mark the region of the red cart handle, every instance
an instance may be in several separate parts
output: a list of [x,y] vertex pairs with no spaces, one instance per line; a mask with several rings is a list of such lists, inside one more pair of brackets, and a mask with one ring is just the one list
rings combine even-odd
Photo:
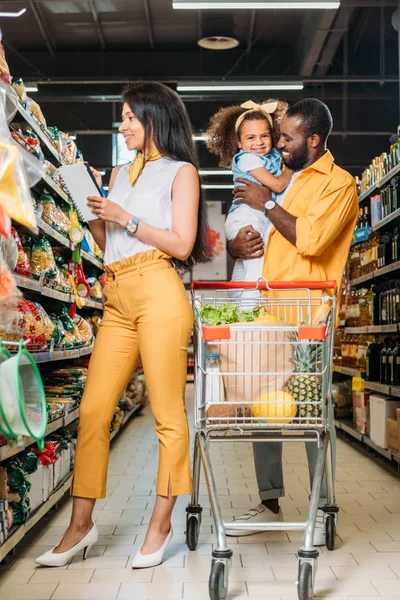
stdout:
[[336,281],[291,281],[273,282],[262,280],[255,282],[241,282],[197,281],[193,281],[191,285],[191,290],[207,290],[211,289],[216,290],[243,289],[276,290],[287,290],[302,289],[315,290],[332,289],[337,293],[337,285]]

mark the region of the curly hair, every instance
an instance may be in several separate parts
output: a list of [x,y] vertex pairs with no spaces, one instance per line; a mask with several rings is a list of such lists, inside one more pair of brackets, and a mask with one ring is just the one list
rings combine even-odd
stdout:
[[[259,111],[252,111],[245,117],[237,133],[235,130],[236,119],[247,110],[239,106],[235,105],[218,110],[211,118],[206,133],[208,139],[206,146],[211,153],[217,155],[220,159],[219,166],[224,167],[230,167],[232,162],[233,157],[237,152],[238,148],[237,144],[241,128],[244,121],[262,119],[269,123],[263,112]],[[280,124],[282,119],[289,107],[287,101],[278,100],[278,104],[276,111],[271,115],[273,120],[273,128],[272,133],[275,146],[280,136]],[[277,101],[276,99],[267,99],[267,103]]]

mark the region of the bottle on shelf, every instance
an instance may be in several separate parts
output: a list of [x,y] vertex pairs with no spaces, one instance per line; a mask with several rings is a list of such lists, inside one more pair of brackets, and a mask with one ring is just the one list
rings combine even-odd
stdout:
[[364,212],[362,220],[362,226],[363,228],[367,228],[370,226],[369,219],[369,209],[367,205],[365,208],[364,206]]
[[390,348],[390,338],[384,338],[384,344],[381,350],[380,355],[380,383],[388,386],[388,371],[387,366],[388,352]]
[[396,340],[395,345],[392,351],[392,362],[391,360],[392,371],[391,382],[393,386],[400,386],[400,337],[397,337]]
[[392,262],[396,262],[400,259],[399,252],[399,238],[398,227],[394,227],[394,234],[392,238]]
[[366,381],[379,381],[380,377],[380,356],[382,345],[376,342],[374,342],[369,344],[368,349],[366,355]]

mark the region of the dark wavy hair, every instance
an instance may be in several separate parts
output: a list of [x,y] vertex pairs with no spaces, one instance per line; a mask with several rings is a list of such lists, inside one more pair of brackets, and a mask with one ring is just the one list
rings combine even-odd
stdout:
[[[161,83],[149,81],[151,82],[134,82],[127,85],[122,94],[122,101],[128,104],[143,126],[145,132],[144,147],[146,147],[148,139],[153,136],[155,146],[162,155],[175,160],[187,162],[193,165],[198,169],[198,158],[193,139],[193,134],[190,121],[184,104],[176,92]],[[186,270],[192,268],[195,264],[208,262],[212,254],[209,243],[208,232],[207,206],[200,187],[200,195],[198,213],[198,222],[196,238],[191,254],[185,261],[174,259],[177,268]]]
[[[250,120],[264,120],[271,131],[271,127],[264,113],[256,111],[249,112],[240,106],[235,105],[219,109],[210,119],[208,128],[206,134],[208,138],[207,143],[207,147],[210,153],[217,155],[220,159],[219,165],[222,167],[230,167],[234,156],[238,151],[237,143],[240,138],[241,129],[245,121]],[[288,108],[288,103],[283,100],[270,99],[265,102],[279,102],[276,110],[272,115],[273,123],[272,134],[275,147],[280,137],[280,123]],[[237,132],[235,129],[236,121],[244,112],[248,112]]]

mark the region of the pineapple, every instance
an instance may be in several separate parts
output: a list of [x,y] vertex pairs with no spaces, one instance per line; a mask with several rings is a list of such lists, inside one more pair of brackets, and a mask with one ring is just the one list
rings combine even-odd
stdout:
[[312,423],[313,419],[321,417],[321,406],[313,406],[305,403],[317,403],[321,401],[322,388],[319,376],[309,374],[318,371],[318,364],[321,358],[321,349],[319,345],[315,343],[306,341],[299,341],[297,333],[294,333],[291,338],[292,346],[292,357],[290,361],[293,365],[293,370],[295,374],[291,377],[287,385],[287,391],[291,394],[298,405],[298,414],[302,419],[300,423],[305,424]]

